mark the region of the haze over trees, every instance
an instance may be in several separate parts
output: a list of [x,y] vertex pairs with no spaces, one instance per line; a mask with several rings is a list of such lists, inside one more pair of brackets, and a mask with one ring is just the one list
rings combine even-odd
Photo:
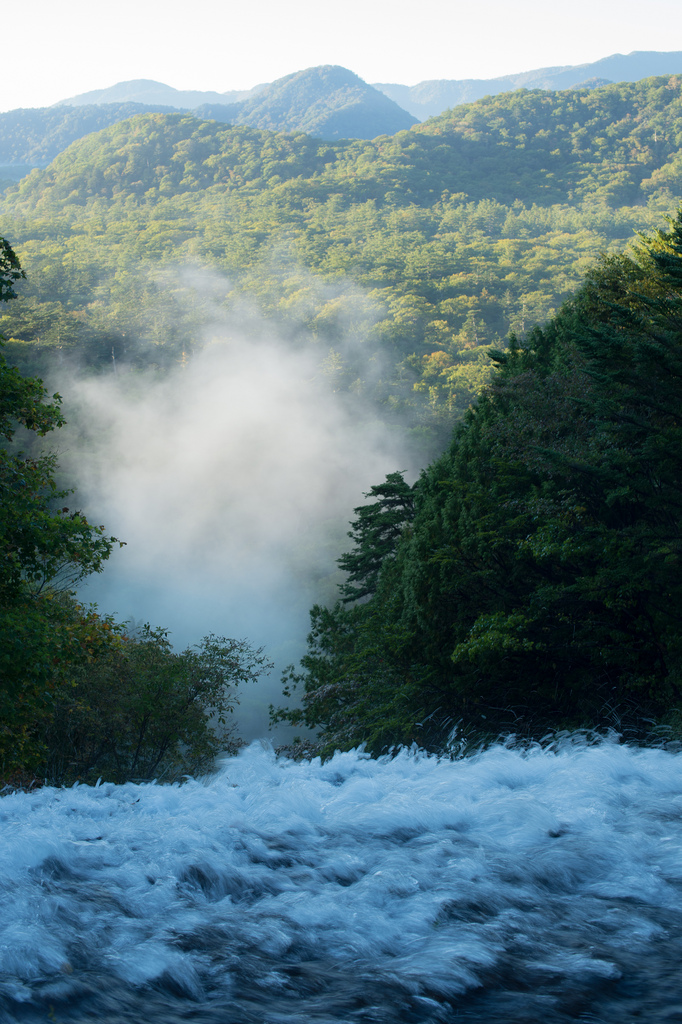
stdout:
[[674,76],[586,91],[508,93],[456,109],[411,130],[369,141],[325,143],[304,134],[286,135],[198,120],[186,115],[148,114],[117,124],[75,143],[49,166],[6,191],[0,213],[29,273],[29,285],[0,326],[12,341],[8,350],[20,366],[45,372],[48,351],[76,352],[92,366],[111,367],[112,356],[139,366],[181,361],[201,317],[200,303],[162,318],[156,274],[180,266],[209,265],[227,277],[221,303],[230,310],[246,299],[280,327],[308,339],[337,388],[353,389],[372,400],[383,417],[400,417],[434,453],[446,440],[453,420],[466,409],[488,376],[487,346],[502,346],[509,331],[522,333],[555,313],[602,250],[620,251],[636,230],[654,226],[682,197],[680,170],[680,80]]
[[[269,666],[262,654],[245,641],[207,635],[200,644],[181,653],[173,652],[165,630],[123,625],[76,601],[73,590],[89,574],[100,572],[118,540],[67,504],[73,496],[56,484],[57,456],[40,448],[39,440],[64,425],[59,394],[49,397],[40,380],[24,376],[0,353],[0,782],[29,783],[39,775],[53,782],[94,781],[102,774],[115,781],[164,777],[171,781],[185,773],[210,770],[218,753],[229,748],[232,738],[226,721],[236,702],[235,685],[254,681]],[[17,298],[13,286],[25,276],[9,242],[0,238],[0,302]]]
[[[308,347],[331,391],[346,393],[404,437],[427,470],[412,488],[397,471],[368,491],[373,503],[356,508],[340,605],[314,608],[308,654],[289,679],[304,690],[303,708],[279,715],[320,729],[327,749],[368,741],[373,751],[410,741],[440,747],[459,721],[474,734],[509,729],[534,737],[550,728],[625,723],[641,736],[647,722],[674,722],[679,696],[678,344],[682,242],[681,221],[622,255],[635,230],[656,227],[682,200],[682,78],[668,77],[557,93],[520,90],[460,106],[409,130],[368,140],[324,141],[302,131],[286,134],[177,113],[145,112],[76,141],[45,167],[6,189],[0,199],[3,227],[29,277],[0,320],[6,342],[1,372],[8,401],[4,448],[6,565],[14,568],[3,590],[5,692],[4,770],[90,778],[100,765],[115,778],[204,767],[216,749],[205,711],[227,712],[218,696],[225,681],[249,680],[263,667],[262,651],[217,637],[177,655],[161,630],[137,634],[80,606],[57,588],[57,570],[98,571],[115,541],[69,506],[55,479],[56,462],[32,441],[23,456],[16,448],[16,424],[40,435],[61,424],[58,398],[50,401],[36,374],[49,380],[54,358],[77,362],[82,372],[97,374],[184,366],[210,315],[182,274],[200,266],[215,271],[210,306],[230,312],[250,303],[288,345]],[[22,270],[6,247],[7,298]],[[32,522],[44,523],[48,547],[30,533]],[[122,723],[113,713],[111,697],[128,709]],[[151,713],[161,706],[169,712],[160,724]]]

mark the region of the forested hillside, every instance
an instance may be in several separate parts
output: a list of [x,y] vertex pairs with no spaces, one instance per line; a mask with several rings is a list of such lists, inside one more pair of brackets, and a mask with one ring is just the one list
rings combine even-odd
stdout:
[[294,73],[265,86],[239,103],[230,119],[232,123],[281,131],[300,131],[328,140],[350,138],[371,139],[381,134],[391,134],[410,127],[417,120],[383,93],[366,83],[351,71],[339,66],[323,65]]
[[44,167],[76,140],[117,122],[151,110],[171,113],[173,108],[166,106],[153,106],[132,102],[106,104],[102,106],[86,105],[75,108],[70,106],[30,109],[19,109],[0,113],[0,177],[19,178],[23,176],[26,167]]
[[442,746],[453,733],[477,739],[503,731],[537,739],[558,728],[615,728],[636,739],[662,722],[679,729],[682,694],[682,591],[679,568],[682,551],[682,452],[679,413],[682,401],[682,211],[667,232],[657,232],[628,254],[602,259],[577,294],[549,323],[494,357],[499,368],[489,389],[456,430],[451,444],[411,488],[395,473],[368,494],[374,501],[356,509],[351,549],[340,561],[348,576],[341,602],[331,609],[315,606],[303,674],[290,677],[304,689],[304,710],[289,712],[289,719],[320,728],[329,750],[366,741],[376,753],[396,743]]
[[[126,666],[160,658],[182,699],[205,652],[172,653],[163,630],[138,639],[53,592],[63,528],[84,534],[87,551],[67,548],[66,566],[77,575],[99,567],[115,540],[87,549],[98,530],[61,503],[53,456],[41,456],[38,442],[17,462],[14,439],[17,423],[40,435],[62,421],[58,402],[50,404],[40,382],[19,377],[13,367],[49,378],[56,360],[62,373],[127,374],[132,388],[187,362],[219,322],[276,334],[278,345],[315,354],[304,364],[363,417],[384,420],[414,463],[431,464],[413,488],[396,472],[370,490],[372,504],[356,509],[341,606],[315,609],[309,648],[299,680],[305,692],[303,709],[283,717],[319,728],[330,749],[367,740],[375,752],[399,741],[441,746],[460,719],[473,735],[509,728],[533,737],[552,727],[625,723],[640,735],[651,722],[672,721],[680,699],[679,344],[682,220],[623,255],[636,230],[659,226],[682,202],[682,79],[670,76],[633,84],[555,93],[519,91],[464,106],[394,136],[334,143],[175,114],[145,113],[94,132],[5,192],[0,200],[3,230],[14,245],[28,280],[7,248],[9,293],[20,292],[0,318],[8,364],[0,363],[10,394],[3,455],[9,503],[3,503],[9,572],[4,594],[4,661],[20,694],[31,665],[26,702],[10,699],[6,762],[19,734],[35,764],[56,739],[30,727],[37,714],[45,729],[62,714],[79,725],[58,757],[88,760],[91,740],[120,760],[128,734],[100,736],[99,708],[113,684],[135,703],[138,677]],[[28,595],[14,537],[37,527],[19,481],[29,466],[36,475],[39,513],[51,529],[26,548],[38,590]],[[78,702],[47,708],[47,683],[69,686],[77,677],[84,688]],[[171,744],[183,744],[181,716],[168,725]],[[203,757],[206,721],[201,711],[196,756]],[[45,421],[25,407],[25,388]]]
[[[223,285],[212,284],[212,302],[231,310],[247,299],[284,332],[317,347],[321,366],[335,389],[351,389],[371,397],[384,416],[401,415],[439,446],[489,374],[488,346],[503,346],[509,330],[521,334],[554,314],[602,250],[620,251],[636,230],[658,224],[682,197],[682,130],[681,79],[669,77],[587,91],[509,93],[460,107],[411,130],[365,142],[324,143],[304,134],[288,135],[224,125],[179,114],[146,114],[114,125],[75,143],[49,166],[6,191],[0,206],[4,230],[14,243],[28,272],[28,284],[0,327],[13,340],[8,352],[20,365],[45,372],[48,352],[76,352],[94,368],[111,368],[112,361],[163,365],[185,358],[198,337],[205,313],[198,295],[185,302],[177,268],[208,266],[226,275]],[[174,279],[171,301],[160,276]]]
[[[50,108],[18,109],[0,114],[0,186],[21,179],[34,167],[44,167],[73,142],[105,127],[143,112],[191,113],[198,118],[277,131],[303,132],[325,139],[358,138],[370,139],[381,134],[392,134],[412,126],[416,119],[383,94],[346,69],[333,66],[322,66],[295,73],[247,93],[221,94],[182,93],[152,82],[121,83],[119,87],[84,96],[79,104],[68,101]],[[145,98],[131,101],[130,96]]]

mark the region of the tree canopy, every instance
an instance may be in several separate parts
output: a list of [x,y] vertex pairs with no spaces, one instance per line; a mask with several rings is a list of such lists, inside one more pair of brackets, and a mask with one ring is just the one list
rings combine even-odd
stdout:
[[[363,399],[358,405],[410,434],[432,457],[448,443],[454,421],[464,418],[448,448],[410,489],[396,473],[367,492],[377,502],[356,509],[352,549],[340,558],[348,576],[339,608],[316,608],[302,675],[307,689],[303,709],[290,717],[321,726],[328,743],[441,742],[455,723],[536,734],[544,728],[629,719],[635,728],[670,714],[678,695],[677,445],[679,296],[679,220],[622,255],[635,227],[651,228],[681,200],[682,81],[669,76],[589,90],[521,91],[470,103],[396,136],[332,143],[173,114],[145,113],[80,140],[45,169],[4,191],[0,207],[31,278],[1,322],[9,361],[32,377],[54,351],[78,353],[94,373],[120,363],[165,368],[184,361],[206,326],[248,301],[277,325],[284,344],[308,345],[331,386]],[[17,465],[17,422],[34,435],[59,424],[59,402],[25,384],[6,362],[3,372],[9,398],[6,466],[16,468],[7,514],[4,585],[10,602],[42,602],[60,564],[77,573],[97,569],[108,542],[53,489],[53,464],[33,446]],[[181,277],[185,267],[220,270],[209,300]],[[45,647],[40,687],[62,656]],[[7,289],[21,268],[5,263]]]
[[424,472],[414,489],[414,516],[389,558],[382,558],[375,594],[364,604],[313,609],[308,651],[297,681],[304,688],[303,709],[290,717],[321,729],[329,748],[367,741],[376,752],[398,741],[442,745],[455,726],[479,735],[508,731],[535,737],[559,728],[616,726],[642,736],[655,723],[675,721],[682,704],[682,587],[679,570],[682,547],[682,440],[679,413],[682,402],[682,211],[665,230],[643,238],[626,256],[605,257],[554,319],[505,351],[492,354],[498,368],[490,386],[456,431],[449,449]]
[[[89,135],[3,195],[0,210],[31,275],[27,288],[0,325],[11,340],[8,353],[26,372],[46,374],[51,354],[72,352],[98,372],[116,363],[167,366],[184,359],[216,311],[243,308],[244,299],[277,324],[281,336],[307,342],[323,371],[330,352],[338,368],[333,385],[362,395],[383,419],[404,424],[426,443],[432,457],[447,442],[454,420],[463,414],[489,377],[488,346],[502,347],[510,330],[520,336],[554,315],[602,251],[620,252],[637,229],[652,227],[682,199],[679,153],[682,130],[680,79],[667,76],[635,83],[557,92],[519,90],[459,107],[412,129],[366,141],[324,142],[309,136],[230,126],[181,114],[146,113]],[[225,281],[208,302],[179,280],[178,267],[200,265],[221,272]]]

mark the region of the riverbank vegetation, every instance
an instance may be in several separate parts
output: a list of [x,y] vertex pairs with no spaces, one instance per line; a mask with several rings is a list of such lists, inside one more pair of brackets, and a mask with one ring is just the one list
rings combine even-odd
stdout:
[[[120,783],[129,779],[174,778],[211,769],[218,753],[235,744],[227,721],[236,701],[236,685],[254,681],[268,666],[262,652],[243,641],[207,635],[201,643],[180,653],[173,651],[166,632],[146,626],[134,629],[77,602],[72,590],[88,575],[101,571],[117,540],[70,505],[74,495],[56,486],[56,455],[43,452],[39,440],[64,425],[60,395],[49,396],[39,379],[24,376],[0,353],[0,784],[26,784],[38,778],[59,784],[76,780],[95,782],[99,775]],[[25,275],[9,243],[0,241],[0,300],[15,299],[14,285]]]

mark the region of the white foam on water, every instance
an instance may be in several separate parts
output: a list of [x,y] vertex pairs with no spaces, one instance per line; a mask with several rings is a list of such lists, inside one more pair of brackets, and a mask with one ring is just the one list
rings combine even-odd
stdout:
[[[200,1001],[220,991],[226,999],[246,973],[261,1003],[282,997],[294,1016],[255,1016],[247,1019],[295,1020],[298,993],[293,971],[312,967],[344,974],[347,985],[386,986],[409,1002],[414,1020],[438,1019],[462,997],[515,974],[531,985],[616,983],[627,967],[671,940],[670,924],[682,910],[682,756],[661,750],[570,741],[556,749],[495,747],[472,757],[451,761],[405,751],[392,758],[372,759],[360,752],[340,753],[328,762],[288,762],[257,743],[227,761],[215,777],[178,786],[103,784],[12,795],[0,800],[0,1007],[13,1014],[50,994],[66,1001],[84,977],[110,978],[132,990],[164,985],[177,996]],[[356,1020],[347,1008],[323,1019]]]

